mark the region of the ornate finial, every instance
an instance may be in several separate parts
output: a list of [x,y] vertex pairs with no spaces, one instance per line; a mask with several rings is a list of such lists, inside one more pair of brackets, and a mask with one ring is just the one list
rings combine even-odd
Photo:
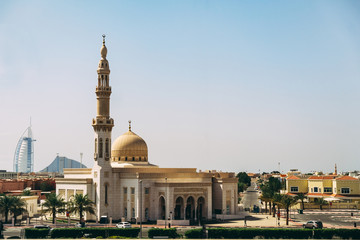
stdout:
[[128,121],[129,125],[129,131],[131,131],[131,120]]
[[105,45],[105,39],[106,35],[104,34],[102,35],[103,39],[103,45]]

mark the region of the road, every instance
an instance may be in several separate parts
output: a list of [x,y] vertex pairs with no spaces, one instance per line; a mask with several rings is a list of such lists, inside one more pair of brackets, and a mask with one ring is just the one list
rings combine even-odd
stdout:
[[241,202],[244,208],[253,208],[254,205],[259,206],[261,206],[259,198],[259,193],[257,189],[256,188],[256,184],[255,182],[251,182],[251,184],[247,189],[244,194],[243,198],[242,198]]
[[[326,227],[353,227],[355,222],[359,227],[360,223],[360,214],[359,210],[336,210],[330,211],[326,210],[320,211],[322,210],[304,210],[304,214],[296,214],[292,215],[293,220],[297,222],[304,223],[310,220],[319,220],[323,222],[325,228]],[[351,216],[351,211],[353,214],[353,216]]]

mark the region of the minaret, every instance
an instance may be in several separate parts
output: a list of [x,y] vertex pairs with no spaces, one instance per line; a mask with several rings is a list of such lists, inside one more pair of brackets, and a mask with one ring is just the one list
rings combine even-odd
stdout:
[[114,122],[112,118],[110,118],[110,102],[111,88],[109,84],[109,76],[110,72],[108,60],[106,59],[107,51],[105,44],[105,35],[103,35],[103,44],[101,48],[101,58],[97,69],[98,77],[98,85],[96,86],[97,106],[97,113],[96,118],[93,119],[92,124],[95,134],[94,160],[95,160],[92,172],[93,176],[93,200],[96,204],[96,214],[97,218],[110,212],[112,212],[107,209],[111,209],[111,204],[109,195],[111,192],[111,181],[112,173],[110,161],[111,157],[111,133]]
[[96,88],[97,102],[97,115],[92,124],[95,132],[95,151],[94,158],[96,162],[97,160],[99,165],[103,165],[104,161],[109,161],[110,157],[111,135],[112,127],[114,126],[114,122],[112,118],[110,118],[110,102],[111,88],[109,84],[109,77],[110,71],[108,62],[106,58],[107,53],[107,49],[105,45],[105,35],[103,35],[103,44],[101,48],[101,59],[97,70],[98,76],[98,84]]
[[337,172],[337,165],[335,163],[335,168],[334,175],[338,175]]

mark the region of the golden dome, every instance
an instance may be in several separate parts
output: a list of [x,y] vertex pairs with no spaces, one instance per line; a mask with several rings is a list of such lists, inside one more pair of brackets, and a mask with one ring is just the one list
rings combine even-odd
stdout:
[[111,157],[112,161],[131,162],[148,162],[148,151],[146,142],[140,137],[130,130],[132,129],[129,127],[129,131],[125,133],[116,139],[112,145],[111,153]]

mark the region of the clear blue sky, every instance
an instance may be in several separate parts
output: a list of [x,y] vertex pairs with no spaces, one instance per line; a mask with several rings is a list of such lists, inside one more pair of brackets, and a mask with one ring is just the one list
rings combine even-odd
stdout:
[[165,1],[4,1],[0,1],[0,106],[1,110],[0,159],[2,169],[12,170],[13,156],[18,139],[28,125],[31,115],[35,139],[35,171],[44,168],[59,154],[77,160],[84,153],[83,162],[91,168],[93,164],[93,132],[91,121],[96,113],[95,87],[97,82],[96,73],[103,33],[107,35],[108,58],[111,70],[110,81],[113,91],[111,102],[111,115],[114,119],[113,139],[127,131],[127,120],[133,120],[133,131],[145,139],[148,145],[150,162],[165,167],[192,167],[230,171],[270,171],[278,169],[278,161],[282,172],[295,167],[303,171],[317,170],[332,171],[336,162],[340,171],[359,170],[360,144],[360,1]]

